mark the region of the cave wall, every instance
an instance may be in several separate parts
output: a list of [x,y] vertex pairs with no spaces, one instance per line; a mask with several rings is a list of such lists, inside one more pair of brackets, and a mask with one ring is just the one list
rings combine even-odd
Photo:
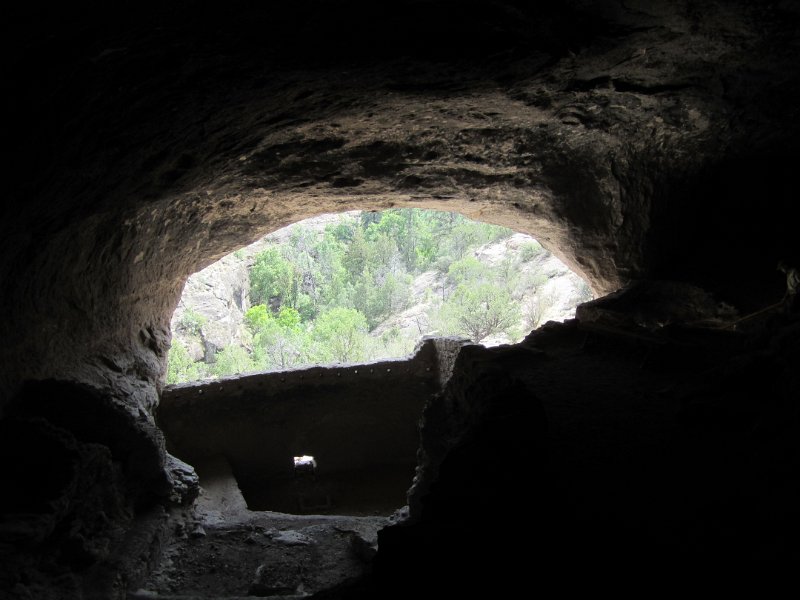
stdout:
[[[407,597],[422,587],[431,595],[513,595],[526,586],[562,593],[585,594],[604,589],[632,599],[650,591],[680,593],[703,586],[726,587],[737,581],[779,581],[793,577],[800,520],[796,507],[800,494],[796,473],[800,454],[795,367],[800,341],[799,318],[772,314],[767,325],[746,331],[693,327],[681,322],[654,330],[608,326],[617,311],[610,300],[593,301],[594,317],[544,326],[514,347],[464,346],[459,355],[454,373],[441,395],[424,409],[418,477],[410,495],[411,520],[382,530],[373,576],[334,598]],[[684,307],[688,298],[670,294],[661,299]]]
[[[140,505],[166,503],[186,471],[165,454],[163,436],[154,423],[169,340],[169,320],[187,275],[269,231],[321,212],[411,206],[452,210],[529,233],[590,281],[596,293],[607,293],[634,279],[678,279],[699,285],[745,313],[781,299],[786,281],[774,269],[778,259],[800,260],[790,212],[795,197],[792,157],[798,154],[798,8],[795,2],[596,1],[592,2],[398,2],[382,4],[340,1],[257,7],[233,3],[224,10],[179,1],[153,11],[103,9],[15,7],[3,52],[6,157],[0,243],[0,414],[15,419],[35,418],[39,410],[80,443],[106,447]],[[99,399],[117,436],[142,443],[114,445],[60,417],[52,405],[78,398]],[[25,384],[31,381],[53,381],[43,405]],[[148,455],[144,472],[125,471],[138,450]]]
[[[23,378],[67,375],[116,389],[135,379],[145,384],[124,390],[136,405],[153,406],[168,338],[168,319],[187,275],[267,231],[323,211],[412,205],[453,210],[530,233],[589,280],[598,293],[612,291],[629,278],[690,273],[698,280],[713,280],[727,255],[705,239],[711,228],[735,246],[740,234],[753,235],[764,259],[747,258],[732,276],[751,279],[779,292],[780,281],[770,277],[777,258],[797,251],[784,235],[789,201],[786,168],[796,146],[795,120],[786,118],[797,97],[792,3],[762,6],[659,2],[631,5],[608,1],[523,8],[512,3],[470,4],[456,12],[451,3],[401,3],[393,10],[339,2],[323,8],[330,20],[302,8],[250,13],[235,4],[225,14],[207,13],[190,2],[109,25],[107,13],[77,14],[39,23],[40,37],[26,37],[24,27],[7,41],[23,48],[8,54],[13,120],[8,141],[17,149],[7,178],[8,196],[27,209],[6,209],[2,252],[4,361],[10,366],[0,382],[8,397]],[[754,212],[752,192],[761,192],[769,209]],[[399,40],[394,23],[400,18],[412,28]],[[29,334],[18,331],[23,323],[37,323]],[[686,249],[703,248],[708,262]],[[734,301],[737,293],[719,283]],[[730,174],[738,179],[718,188]]]

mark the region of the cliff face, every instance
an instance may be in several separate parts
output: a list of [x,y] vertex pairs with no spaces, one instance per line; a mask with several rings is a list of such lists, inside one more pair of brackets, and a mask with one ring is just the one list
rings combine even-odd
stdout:
[[231,254],[188,278],[178,306],[172,318],[171,325],[173,340],[177,340],[185,346],[193,360],[198,361],[214,356],[216,351],[228,346],[242,344],[243,322],[244,314],[249,307],[249,285],[248,266],[246,258]]
[[[512,297],[520,312],[518,321],[507,329],[512,333],[499,332],[484,338],[480,343],[485,346],[493,346],[515,342],[535,328],[549,321],[562,321],[574,317],[576,305],[591,299],[591,292],[585,282],[556,257],[544,250],[529,257],[525,255],[525,248],[535,244],[535,240],[527,235],[517,233],[508,238],[482,245],[473,251],[472,255],[483,265],[498,272],[507,271],[507,277],[514,280]],[[448,282],[447,275],[436,271],[428,271],[415,277],[410,288],[409,307],[389,317],[375,328],[371,335],[378,337],[392,330],[398,331],[400,335],[412,337],[431,335],[465,335],[455,330],[442,331],[435,315],[442,304],[442,298],[452,295],[455,287],[452,282]]]
[[[179,302],[170,323],[173,339],[184,345],[193,360],[213,362],[215,352],[229,346],[249,347],[250,335],[244,326],[244,315],[251,306],[249,295],[250,284],[249,271],[257,254],[268,247],[286,242],[291,235],[295,224],[276,231],[226,256],[188,277]],[[303,227],[312,231],[321,232],[330,224],[339,220],[342,215],[321,215],[301,222]],[[357,215],[360,211],[351,211],[345,215]]]

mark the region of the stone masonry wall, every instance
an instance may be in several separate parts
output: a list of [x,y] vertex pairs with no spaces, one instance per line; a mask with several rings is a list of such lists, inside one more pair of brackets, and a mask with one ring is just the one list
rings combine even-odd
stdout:
[[312,454],[317,458],[321,471],[332,472],[394,464],[415,463],[418,444],[418,423],[424,406],[430,397],[440,390],[436,346],[432,339],[423,342],[412,358],[345,366],[330,366],[236,377],[198,385],[175,386],[164,391],[157,416],[171,452],[189,463],[220,455],[225,456],[236,471],[258,472],[265,477],[291,473],[293,455]]

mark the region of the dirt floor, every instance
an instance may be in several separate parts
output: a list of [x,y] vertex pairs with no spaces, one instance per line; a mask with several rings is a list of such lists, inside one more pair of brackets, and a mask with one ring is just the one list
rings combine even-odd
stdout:
[[138,598],[170,597],[175,595],[201,597],[273,596],[310,594],[337,586],[366,572],[376,547],[377,531],[386,524],[386,518],[364,517],[313,516],[284,515],[279,513],[253,512],[247,520],[224,524],[195,523],[167,548],[160,567],[133,597]]
[[413,480],[416,465],[403,465],[328,474],[322,473],[312,477],[293,477],[247,480],[239,480],[240,487],[249,507],[254,510],[264,510],[296,514],[313,514],[361,516],[387,516],[406,503],[406,493]]
[[129,596],[133,599],[269,597],[302,596],[333,588],[366,573],[377,548],[377,531],[388,524],[392,518],[385,516],[299,515],[249,510],[226,461],[219,457],[204,464],[196,465],[202,488],[201,494],[192,512],[175,519],[173,525],[176,535],[164,551],[160,566],[138,590]]

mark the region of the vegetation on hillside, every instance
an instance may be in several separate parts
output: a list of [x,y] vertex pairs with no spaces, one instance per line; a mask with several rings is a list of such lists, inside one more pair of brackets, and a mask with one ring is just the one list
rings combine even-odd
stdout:
[[[527,325],[536,322],[537,307],[520,307],[518,300],[522,292],[543,283],[541,277],[521,281],[516,265],[534,259],[545,251],[536,243],[527,244],[516,258],[506,260],[499,268],[490,268],[476,259],[473,252],[479,246],[511,236],[513,232],[507,228],[471,221],[458,214],[401,208],[382,212],[362,212],[358,217],[346,216],[320,233],[301,225],[294,227],[287,243],[271,246],[256,255],[250,273],[250,308],[244,317],[250,337],[245,344],[221,349],[212,364],[190,361],[187,351],[176,339],[169,354],[168,383],[255,371],[282,369],[308,364],[360,361],[409,354],[417,341],[389,328],[378,337],[373,331],[385,320],[409,307],[411,286],[415,277],[431,269],[441,275],[441,288],[427,292],[436,295],[435,308],[427,321],[439,335],[463,335],[478,343],[493,334],[503,333],[513,341],[523,336],[519,326],[524,311]],[[190,312],[182,325],[188,330],[200,330],[202,319]]]

